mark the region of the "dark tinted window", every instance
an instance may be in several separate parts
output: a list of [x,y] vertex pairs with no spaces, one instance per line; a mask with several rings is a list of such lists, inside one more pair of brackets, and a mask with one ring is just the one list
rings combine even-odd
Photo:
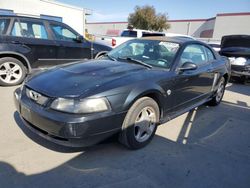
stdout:
[[0,19],[0,35],[5,34],[7,30],[10,20],[8,19]]
[[52,24],[51,27],[56,39],[59,40],[74,41],[72,40],[76,39],[77,34],[65,27],[61,25],[58,25]]
[[121,35],[123,37],[137,37],[137,31],[129,30],[125,30],[127,31],[123,31]]
[[44,39],[48,39],[48,36],[45,27],[42,22],[24,21],[20,21],[22,22],[15,21],[12,30],[11,35],[14,36],[22,37],[33,38]]
[[165,34],[163,33],[151,33],[143,32],[142,35],[142,37],[146,37],[155,36],[165,36]]

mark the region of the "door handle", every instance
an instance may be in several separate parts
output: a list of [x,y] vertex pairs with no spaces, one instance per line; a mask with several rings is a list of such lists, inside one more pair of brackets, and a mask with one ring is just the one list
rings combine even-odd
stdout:
[[19,41],[11,41],[12,44],[21,44],[21,42]]

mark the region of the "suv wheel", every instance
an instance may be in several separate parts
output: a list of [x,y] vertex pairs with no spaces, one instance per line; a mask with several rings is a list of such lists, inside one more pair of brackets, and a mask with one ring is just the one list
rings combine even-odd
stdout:
[[143,147],[147,145],[152,139],[155,134],[159,120],[160,113],[159,110],[158,104],[152,99],[148,97],[145,97],[138,99],[132,106],[129,110],[124,120],[122,128],[122,131],[119,138],[120,142],[126,146],[130,149],[138,149]]
[[216,106],[216,105],[220,104],[221,101],[223,97],[225,91],[225,87],[226,83],[225,84],[225,79],[226,78],[222,77],[219,82],[217,91],[216,91],[215,95],[208,103],[208,105],[212,106]]
[[26,67],[18,60],[14,58],[9,57],[5,57],[0,59],[0,85],[5,86],[11,86],[21,84],[24,79],[26,75],[27,71]]

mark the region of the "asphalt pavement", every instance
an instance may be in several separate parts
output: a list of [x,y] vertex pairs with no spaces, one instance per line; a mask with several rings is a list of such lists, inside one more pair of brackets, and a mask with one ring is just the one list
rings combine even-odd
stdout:
[[59,187],[64,188],[68,187],[81,188],[93,187],[104,188],[114,187],[121,188],[142,188],[146,187],[165,188],[169,187],[176,188],[250,188],[250,85],[230,84],[221,103],[218,107],[209,107],[204,105],[177,118],[159,127],[156,136],[148,146],[140,150],[134,151],[128,150],[118,143],[114,139],[81,151],[62,147],[50,143],[32,133],[23,126],[15,111],[13,100],[13,92],[16,87],[0,87],[0,188],[20,188]]

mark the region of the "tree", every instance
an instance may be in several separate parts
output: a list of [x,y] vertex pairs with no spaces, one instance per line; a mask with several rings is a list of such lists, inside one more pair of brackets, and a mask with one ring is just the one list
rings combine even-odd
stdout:
[[156,14],[156,11],[154,7],[146,5],[141,7],[137,6],[136,5],[134,13],[129,14],[128,20],[128,24],[133,26],[138,29],[151,30],[160,31],[166,30],[170,28],[170,24],[168,22],[168,18],[166,13],[160,13]]

